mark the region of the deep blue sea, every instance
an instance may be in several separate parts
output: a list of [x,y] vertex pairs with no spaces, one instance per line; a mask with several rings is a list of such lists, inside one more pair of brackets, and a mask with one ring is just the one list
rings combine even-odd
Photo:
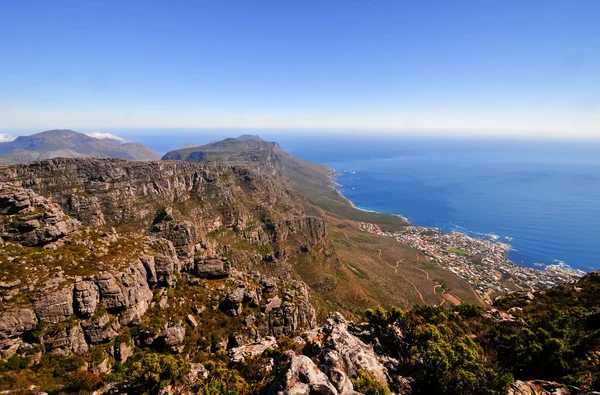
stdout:
[[[264,131],[263,136],[270,140],[278,140],[283,148],[302,158],[331,166],[341,174],[337,178],[341,193],[361,208],[405,216],[415,225],[462,231],[475,236],[496,238],[513,246],[510,258],[516,263],[532,267],[537,263],[549,264],[563,262],[572,267],[587,271],[600,269],[600,143],[472,140],[464,139],[430,139],[408,138],[270,135]],[[176,144],[173,136],[166,136],[164,141],[142,141],[163,152],[181,145],[190,139],[180,138]],[[213,136],[195,140],[208,141]],[[177,146],[165,148],[168,143]]]

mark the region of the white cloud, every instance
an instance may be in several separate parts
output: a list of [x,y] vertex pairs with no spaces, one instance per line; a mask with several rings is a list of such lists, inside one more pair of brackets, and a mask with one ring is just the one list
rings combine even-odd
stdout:
[[120,141],[125,141],[125,139],[111,133],[95,132],[90,132],[88,133],[84,133],[87,135],[94,138],[101,139],[112,139]]
[[8,134],[4,133],[0,133],[0,143],[13,141],[16,138]]

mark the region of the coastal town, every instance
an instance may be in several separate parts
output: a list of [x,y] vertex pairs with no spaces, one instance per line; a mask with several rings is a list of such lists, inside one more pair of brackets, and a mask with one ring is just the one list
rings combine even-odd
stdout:
[[585,273],[560,264],[548,265],[541,270],[517,265],[508,258],[507,254],[511,249],[510,245],[489,239],[471,237],[458,231],[442,232],[438,229],[414,226],[409,226],[401,232],[385,232],[375,225],[366,223],[361,223],[362,229],[369,232],[392,237],[402,243],[410,246],[426,255],[431,263],[443,267],[470,283],[477,294],[487,303],[491,303],[498,297],[513,291],[534,291],[564,283],[575,281]]

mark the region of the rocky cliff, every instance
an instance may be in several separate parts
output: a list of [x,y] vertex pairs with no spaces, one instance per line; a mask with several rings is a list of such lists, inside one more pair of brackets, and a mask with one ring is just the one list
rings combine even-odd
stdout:
[[253,169],[226,165],[174,162],[133,162],[103,159],[54,159],[46,161],[0,168],[0,355],[3,359],[20,358],[32,366],[42,365],[46,354],[68,357],[75,355],[89,361],[88,371],[107,373],[115,363],[124,362],[136,347],[189,355],[238,347],[269,337],[293,336],[316,325],[315,311],[310,301],[308,288],[289,271],[280,278],[261,273],[261,268],[282,264],[293,255],[308,253],[325,241],[325,225],[322,220],[305,215],[297,195],[289,189],[285,180],[260,175]]

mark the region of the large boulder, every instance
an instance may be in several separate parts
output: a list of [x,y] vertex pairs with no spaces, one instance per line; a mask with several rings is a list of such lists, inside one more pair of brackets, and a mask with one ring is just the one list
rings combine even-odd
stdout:
[[327,319],[324,326],[312,334],[314,351],[320,361],[320,366],[338,390],[343,393],[352,390],[351,378],[357,377],[359,371],[363,371],[376,380],[384,384],[388,383],[388,372],[371,346],[366,344],[347,329],[349,324],[341,314],[333,313]]
[[242,312],[242,307],[244,299],[245,286],[240,286],[230,293],[225,298],[221,303],[219,307],[223,312],[229,315],[234,316],[240,315]]
[[232,267],[231,264],[227,258],[214,254],[205,256],[201,255],[194,257],[194,274],[199,277],[204,278],[221,278],[230,276]]
[[229,355],[232,362],[237,363],[243,363],[245,360],[245,358],[257,356],[262,354],[265,350],[270,349],[274,349],[278,347],[275,338],[271,337],[267,337],[267,338],[256,341],[252,343],[229,349]]
[[11,184],[0,183],[0,239],[12,241],[27,246],[37,246],[44,245],[57,240],[75,231],[80,227],[80,223],[76,220],[67,216],[58,205],[39,195],[30,190],[17,187]]
[[323,372],[319,370],[315,363],[309,357],[302,355],[295,355],[292,353],[289,355],[291,360],[287,369],[282,372],[273,382],[269,390],[269,394],[274,395],[286,395],[290,394],[301,395],[338,395],[339,393]]
[[166,349],[176,352],[181,352],[183,348],[183,343],[185,339],[185,328],[178,324],[165,328],[159,339],[162,339],[163,345]]

